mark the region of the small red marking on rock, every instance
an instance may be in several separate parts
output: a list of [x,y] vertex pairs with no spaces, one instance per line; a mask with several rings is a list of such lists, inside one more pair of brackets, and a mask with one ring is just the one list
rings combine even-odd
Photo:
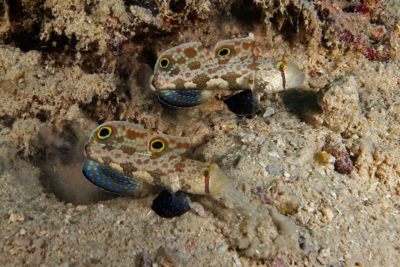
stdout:
[[310,72],[308,73],[310,77],[316,77],[317,75],[317,74],[314,70],[310,70],[312,71],[308,71]]

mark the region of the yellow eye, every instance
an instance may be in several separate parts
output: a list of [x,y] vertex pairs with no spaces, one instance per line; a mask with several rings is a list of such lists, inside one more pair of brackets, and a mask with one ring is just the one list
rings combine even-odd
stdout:
[[231,54],[231,50],[228,48],[224,47],[224,48],[219,49],[217,53],[218,55],[219,56],[223,56],[221,57],[225,56],[229,56]]
[[150,142],[150,150],[153,152],[163,152],[161,151],[165,150],[165,144],[164,140],[160,139],[155,139]]
[[111,127],[105,126],[104,126],[100,128],[97,133],[97,137],[102,140],[106,139],[111,136],[112,132],[112,131]]
[[159,65],[160,67],[164,69],[168,67],[170,63],[169,59],[165,57],[161,59],[160,58]]
[[280,71],[284,71],[285,70],[287,66],[286,62],[285,57],[286,56],[282,55],[281,60],[280,59],[277,63],[277,66]]

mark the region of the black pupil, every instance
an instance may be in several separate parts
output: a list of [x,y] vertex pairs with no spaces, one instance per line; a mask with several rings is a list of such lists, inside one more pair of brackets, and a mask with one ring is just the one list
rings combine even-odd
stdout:
[[158,141],[157,141],[153,143],[152,146],[154,149],[161,149],[163,145],[162,142]]
[[99,135],[102,137],[107,137],[105,136],[109,135],[109,129],[105,128],[104,128],[102,130],[101,128]]
[[165,60],[161,60],[161,65],[162,67],[166,67],[168,64],[168,60],[164,59]]
[[224,48],[225,49],[220,50],[219,54],[220,56],[224,56],[228,54],[228,49]]

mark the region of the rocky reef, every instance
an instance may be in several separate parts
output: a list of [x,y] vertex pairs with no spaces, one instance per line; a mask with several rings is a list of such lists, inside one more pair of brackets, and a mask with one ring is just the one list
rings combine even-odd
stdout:
[[[397,1],[363,0],[252,0],[149,0],[82,0],[78,1],[42,0],[0,0],[0,203],[0,264],[5,265],[33,264],[181,266],[190,265],[238,265],[265,264],[270,266],[309,265],[392,266],[400,261],[399,227],[400,223],[400,75],[400,6]],[[99,190],[86,181],[80,172],[84,144],[91,130],[100,123],[112,120],[123,120],[140,124],[150,131],[189,137],[192,143],[189,153],[192,158],[201,161],[214,160],[233,181],[236,189],[259,205],[259,211],[265,214],[265,220],[261,222],[232,213],[232,209],[205,196],[192,196],[192,210],[184,215],[170,219],[161,218],[150,209],[154,195],[137,198],[120,198]],[[273,57],[281,53],[299,65],[306,77],[303,87],[261,97],[260,110],[253,118],[241,118],[230,112],[221,100],[224,96],[217,92],[210,101],[198,107],[187,109],[174,109],[160,104],[154,91],[150,90],[149,80],[157,57],[164,50],[184,42],[199,41],[210,48],[219,40],[247,36],[249,32],[255,34],[256,50],[261,57]]]

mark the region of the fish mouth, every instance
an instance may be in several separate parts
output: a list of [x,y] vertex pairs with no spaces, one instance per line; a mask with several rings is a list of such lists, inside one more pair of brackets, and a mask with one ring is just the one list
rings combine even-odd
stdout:
[[86,158],[88,153],[87,154],[88,149],[88,145],[90,144],[86,144],[84,145],[84,149],[83,153],[85,158]]
[[149,86],[152,91],[156,91],[156,88],[154,82],[154,74],[152,74],[149,79],[150,83],[149,81]]
[[290,62],[287,62],[287,66],[285,71],[286,75],[286,89],[296,88],[301,87],[301,86],[303,83],[305,76],[304,78],[304,74],[299,68],[299,67],[292,62],[288,61]]

